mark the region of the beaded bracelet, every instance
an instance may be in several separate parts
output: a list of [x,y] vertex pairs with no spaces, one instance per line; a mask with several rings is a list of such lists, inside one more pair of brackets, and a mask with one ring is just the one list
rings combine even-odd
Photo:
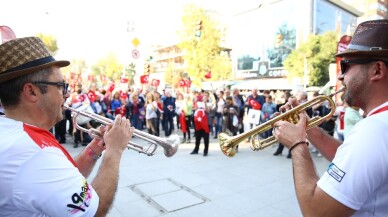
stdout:
[[300,141],[298,142],[297,142],[290,147],[289,150],[290,152],[297,146],[301,144],[306,144],[308,147],[309,143],[308,141]]

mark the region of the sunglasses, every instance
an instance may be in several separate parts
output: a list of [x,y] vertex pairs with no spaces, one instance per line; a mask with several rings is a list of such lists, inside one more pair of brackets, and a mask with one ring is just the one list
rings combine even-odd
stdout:
[[63,93],[63,95],[66,95],[68,93],[69,83],[63,82],[57,82],[41,81],[36,81],[38,82],[33,82],[31,83],[38,84],[54,85],[60,87],[62,87]]
[[380,61],[385,63],[387,66],[388,62],[387,61],[376,59],[345,59],[347,60],[342,60],[340,61],[341,73],[343,76],[346,73],[350,66],[350,64],[368,64],[368,63]]

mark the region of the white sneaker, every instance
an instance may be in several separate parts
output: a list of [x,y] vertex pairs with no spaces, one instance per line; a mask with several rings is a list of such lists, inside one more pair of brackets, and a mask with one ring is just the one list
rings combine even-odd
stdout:
[[322,157],[322,154],[318,152],[317,157]]

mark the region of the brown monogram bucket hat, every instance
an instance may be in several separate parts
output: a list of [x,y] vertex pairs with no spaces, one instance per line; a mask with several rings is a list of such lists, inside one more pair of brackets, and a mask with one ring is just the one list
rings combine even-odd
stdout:
[[384,19],[382,20],[373,20],[364,22],[358,25],[351,41],[346,50],[340,53],[336,54],[337,57],[342,57],[346,56],[349,57],[354,56],[377,57],[388,57],[388,42],[387,38],[388,32],[388,20]]
[[26,74],[38,71],[45,68],[55,65],[61,67],[69,66],[70,62],[68,61],[58,61],[54,59],[40,38],[34,37],[27,37],[25,38],[19,38],[12,40],[6,42],[0,45],[0,83],[1,83]]

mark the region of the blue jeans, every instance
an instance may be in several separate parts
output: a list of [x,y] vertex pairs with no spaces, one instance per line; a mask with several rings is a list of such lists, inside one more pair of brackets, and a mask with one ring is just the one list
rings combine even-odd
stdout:
[[222,123],[223,117],[222,113],[216,113],[215,116],[216,121],[215,132],[215,136],[219,135],[218,134],[218,133],[222,132]]
[[135,127],[135,129],[140,130],[142,129],[142,123],[140,119],[140,115],[138,114],[132,114],[130,117],[131,126]]

